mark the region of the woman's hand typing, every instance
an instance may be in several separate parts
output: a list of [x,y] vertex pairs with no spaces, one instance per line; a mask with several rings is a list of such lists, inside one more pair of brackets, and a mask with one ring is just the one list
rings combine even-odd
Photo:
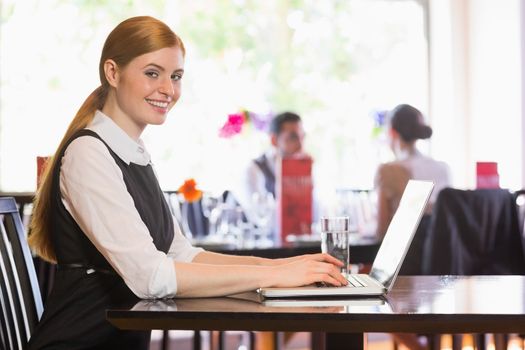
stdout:
[[312,284],[318,282],[333,286],[344,286],[348,283],[345,277],[341,274],[340,269],[344,263],[329,255],[322,253],[315,254],[303,255],[285,259],[280,259],[280,263],[272,267],[272,273],[268,282],[268,287],[293,287]]

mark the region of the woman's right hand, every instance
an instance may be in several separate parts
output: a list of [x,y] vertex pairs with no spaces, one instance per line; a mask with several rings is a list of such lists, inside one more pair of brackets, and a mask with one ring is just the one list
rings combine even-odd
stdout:
[[269,287],[294,287],[307,285],[319,282],[334,286],[344,286],[348,284],[346,278],[341,274],[340,269],[344,263],[340,261],[328,254],[319,253],[300,256],[295,259],[290,263],[272,266],[271,271],[271,275],[268,281]]

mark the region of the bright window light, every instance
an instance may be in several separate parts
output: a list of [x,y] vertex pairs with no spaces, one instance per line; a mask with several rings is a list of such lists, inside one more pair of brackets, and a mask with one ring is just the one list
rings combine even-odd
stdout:
[[194,177],[201,188],[212,191],[234,189],[248,161],[269,145],[268,135],[253,130],[226,140],[217,135],[228,114],[244,109],[263,114],[291,110],[303,116],[306,132],[306,149],[315,158],[317,186],[329,190],[341,187],[370,188],[377,164],[390,158],[383,144],[381,134],[374,133],[374,113],[391,108],[400,103],[410,103],[425,111],[428,105],[427,42],[424,32],[424,11],[419,1],[368,0],[318,1],[127,1],[125,5],[111,1],[23,1],[7,0],[2,2],[0,34],[1,119],[0,142],[0,188],[5,191],[33,191],[36,185],[36,156],[53,153],[68,124],[87,95],[98,86],[98,63],[101,47],[109,31],[123,19],[139,14],[148,14],[164,20],[182,37],[187,49],[183,96],[163,126],[149,128],[143,136],[154,161],[162,186],[167,190],[179,188],[185,178]]

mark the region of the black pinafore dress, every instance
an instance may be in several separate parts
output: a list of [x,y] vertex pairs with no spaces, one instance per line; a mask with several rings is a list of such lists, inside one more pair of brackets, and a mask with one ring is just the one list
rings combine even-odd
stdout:
[[[43,315],[29,343],[29,349],[147,349],[149,345],[150,332],[120,330],[111,325],[106,319],[105,313],[107,308],[123,303],[128,303],[139,300],[82,231],[62,203],[59,184],[60,160],[53,170],[53,181],[51,205],[52,215],[52,241],[55,248],[58,263],[56,276],[52,291],[46,303]],[[128,164],[121,160],[95,132],[85,129],[74,135],[59,156],[61,160],[65,150],[74,139],[83,136],[95,137],[104,143],[122,172],[127,189],[134,201],[135,206],[153,238],[153,242],[157,249],[167,253],[174,237],[174,228],[171,214],[151,165],[143,166],[132,163]]]

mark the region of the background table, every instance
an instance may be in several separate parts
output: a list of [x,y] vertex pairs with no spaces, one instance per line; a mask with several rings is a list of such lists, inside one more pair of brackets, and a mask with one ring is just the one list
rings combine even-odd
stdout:
[[327,348],[331,349],[363,347],[364,332],[412,332],[424,334],[447,333],[517,333],[525,331],[525,276],[400,276],[391,292],[383,299],[364,305],[356,305],[347,299],[333,300],[326,306],[326,298],[306,306],[268,306],[258,302],[230,297],[212,298],[192,298],[149,301],[145,299],[134,304],[116,307],[107,310],[107,319],[119,328],[141,330],[156,329],[203,330],[286,331],[327,332],[326,337]]
[[[196,242],[195,245],[202,247],[207,250],[221,253],[239,255],[250,255],[268,258],[282,258],[305,254],[319,253],[321,250],[321,245],[320,241],[298,241],[296,242],[286,242],[274,247],[269,247],[263,248],[259,247],[247,248],[239,248],[232,244],[211,244],[204,242]],[[350,259],[351,263],[356,264],[360,263],[365,264],[371,264],[375,258],[381,242],[376,237],[362,236],[357,235],[351,239],[350,246]]]

